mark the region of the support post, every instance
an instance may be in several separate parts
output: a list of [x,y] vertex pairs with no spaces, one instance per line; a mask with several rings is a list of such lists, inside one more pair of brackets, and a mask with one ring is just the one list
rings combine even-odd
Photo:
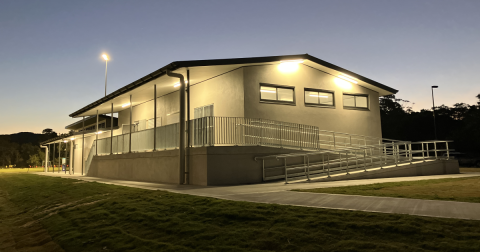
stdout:
[[132,95],[130,95],[130,120],[129,125],[130,123],[129,138],[129,152],[127,153],[131,153],[132,139],[132,122],[133,124],[132,120],[133,108],[132,99]]
[[98,156],[98,130],[99,116],[98,111],[97,109],[96,120],[96,131],[95,135],[96,133],[95,149],[95,155]]
[[284,164],[285,178],[285,184],[288,184],[288,180],[287,165],[287,159],[285,156],[284,160]]
[[328,166],[327,170],[328,168],[327,172],[328,176],[326,177],[330,178],[330,166],[329,153],[327,153],[327,158]]
[[113,103],[111,103],[111,123],[110,121],[111,125],[110,130],[111,134],[109,135],[111,135],[110,140],[110,155],[113,155],[113,121],[114,123],[113,116]]
[[423,162],[425,162],[425,156],[424,147],[424,143],[421,143],[422,147],[422,152]]
[[345,174],[349,175],[349,163],[348,156],[348,152],[346,152],[346,159],[347,165],[346,170],[347,168],[347,173]]
[[56,154],[55,151],[55,143],[53,143],[53,147],[52,158],[52,173],[54,172],[55,164],[54,159]]
[[69,168],[69,172],[70,176],[72,173],[72,169],[73,161],[72,157],[74,156],[73,151],[74,143],[73,145],[74,141],[73,143],[74,140],[71,140],[70,143],[70,153]]
[[[64,152],[65,156],[65,162],[67,159],[67,143],[65,143],[65,154]],[[65,168],[65,175],[67,170],[65,166]],[[65,165],[67,165],[66,162]]]
[[82,160],[81,158],[82,168],[81,174],[83,177],[84,171],[84,147],[85,125],[85,117],[83,117],[82,139]]
[[179,116],[180,117],[179,124],[180,128],[179,132],[180,136],[179,135],[180,140],[179,147],[179,184],[184,184],[186,175],[185,172],[185,85],[184,76],[180,74],[170,72],[168,69],[166,72],[167,76],[178,78],[180,79],[179,96],[180,107]]
[[436,161],[438,157],[437,154],[437,147],[436,142],[434,142],[434,147],[435,157]]
[[57,170],[59,174],[60,170],[59,170],[61,166],[61,143],[62,143],[60,140],[59,145],[59,149],[58,147],[59,151],[59,157],[58,155],[59,159],[59,166]]
[[444,142],[446,143],[447,159],[448,160],[449,160],[449,156],[450,154],[448,144],[448,142]]
[[157,122],[157,93],[156,95],[157,90],[156,83],[154,86],[154,118],[154,122],[153,143],[153,151],[157,150],[156,149],[156,144]]

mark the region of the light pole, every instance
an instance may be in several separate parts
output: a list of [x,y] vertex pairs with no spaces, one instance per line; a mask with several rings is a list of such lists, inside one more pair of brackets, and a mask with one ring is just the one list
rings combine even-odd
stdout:
[[438,86],[431,86],[432,94],[432,102],[433,106],[432,110],[433,112],[434,126],[435,140],[437,140],[436,122],[435,117],[435,109],[434,98],[434,94],[433,90],[434,88],[438,88]]
[[105,95],[106,97],[107,89],[107,64],[109,59],[107,55],[105,54],[102,55],[102,56],[106,63],[105,74]]

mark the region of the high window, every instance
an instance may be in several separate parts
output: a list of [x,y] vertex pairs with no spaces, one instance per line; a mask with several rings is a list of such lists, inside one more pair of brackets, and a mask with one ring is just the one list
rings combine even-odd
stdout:
[[194,119],[211,116],[214,116],[214,105],[212,104],[208,105],[195,108],[194,111]]
[[329,91],[312,89],[305,89],[304,96],[305,94],[305,104],[307,105],[325,107],[333,107],[334,105],[334,95],[333,91]]
[[343,106],[346,108],[355,108],[368,109],[368,97],[367,95],[351,94],[344,94],[343,97]]
[[284,86],[275,85],[271,84],[261,84],[260,87],[260,100],[266,102],[270,102],[282,104],[295,104],[294,91],[294,87]]

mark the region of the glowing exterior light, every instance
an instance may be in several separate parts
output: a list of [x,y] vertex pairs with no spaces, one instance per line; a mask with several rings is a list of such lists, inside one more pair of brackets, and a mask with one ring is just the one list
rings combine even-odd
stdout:
[[303,63],[303,60],[284,60],[286,61],[281,61],[281,62],[278,67],[278,68],[281,72],[288,73],[297,71],[300,63]]
[[67,143],[66,139],[64,142],[65,143]]
[[102,56],[104,60],[108,61],[109,59],[107,55],[105,54],[102,55]]
[[129,106],[131,104],[129,103],[125,103],[127,104],[123,104],[122,107],[122,108],[125,107]]
[[353,83],[357,84],[358,82],[354,80],[354,78],[350,76],[343,74],[342,74],[338,76],[340,78]]
[[341,88],[346,90],[350,90],[352,88],[352,84],[349,82],[343,79],[337,78],[334,79],[335,84]]
[[[174,84],[174,86],[175,88],[180,86],[180,82],[178,82]],[[185,81],[185,84],[188,84],[188,81]]]
[[72,141],[76,139],[74,138],[69,139],[72,140]]
[[99,131],[94,134],[102,134],[104,132],[101,131]]

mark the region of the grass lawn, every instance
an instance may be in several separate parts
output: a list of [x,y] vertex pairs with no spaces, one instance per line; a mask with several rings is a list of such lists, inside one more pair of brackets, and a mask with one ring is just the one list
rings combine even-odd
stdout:
[[[0,205],[0,230],[15,230],[11,234],[38,224],[42,226],[52,240],[66,251],[296,251],[480,251],[480,221],[474,221],[421,217],[405,215],[333,210],[231,201],[171,193],[163,191],[154,191],[89,182],[28,174],[12,174],[0,173],[0,199],[5,203]],[[48,237],[44,235],[43,240],[48,241]],[[15,239],[22,240],[23,236]]]
[[296,191],[322,193],[373,196],[377,196],[394,197],[423,199],[457,201],[480,203],[480,177],[470,177],[468,178],[438,179],[403,182],[393,182],[364,185],[340,187],[299,190],[294,190]]
[[26,173],[31,172],[29,173],[36,172],[43,172],[45,168],[39,167],[35,168],[0,168],[0,174],[3,173]]
[[460,171],[461,173],[464,172],[480,172],[480,168],[466,168],[460,167]]

